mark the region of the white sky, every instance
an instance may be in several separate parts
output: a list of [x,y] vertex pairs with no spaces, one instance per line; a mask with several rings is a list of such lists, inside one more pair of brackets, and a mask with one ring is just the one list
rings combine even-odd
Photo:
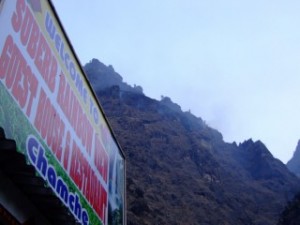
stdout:
[[93,58],[97,58],[106,65],[112,65],[128,84],[142,85],[145,95],[160,100],[161,95],[168,96],[186,111],[190,109],[193,114],[202,118],[212,127],[218,129],[223,135],[225,141],[238,143],[250,138],[263,141],[273,155],[285,163],[291,158],[300,134],[300,0],[294,0],[183,0],[128,0],[124,1],[110,0],[90,0],[86,2],[70,0],[52,0],[70,39],[83,65]]

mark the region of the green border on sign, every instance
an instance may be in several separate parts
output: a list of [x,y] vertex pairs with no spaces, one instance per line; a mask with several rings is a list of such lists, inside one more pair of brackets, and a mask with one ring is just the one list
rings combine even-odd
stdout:
[[4,85],[0,81],[0,125],[5,131],[7,138],[14,139],[17,145],[17,151],[25,155],[29,165],[29,160],[27,159],[26,148],[26,140],[29,135],[34,135],[42,143],[45,150],[45,154],[49,162],[55,169],[57,176],[60,176],[68,186],[69,192],[76,193],[78,194],[82,207],[86,209],[89,217],[89,225],[101,225],[103,224],[96,214],[87,201],[83,196],[80,191],[69,177],[69,176],[62,167],[38,133],[18,106],[15,101],[6,89]]

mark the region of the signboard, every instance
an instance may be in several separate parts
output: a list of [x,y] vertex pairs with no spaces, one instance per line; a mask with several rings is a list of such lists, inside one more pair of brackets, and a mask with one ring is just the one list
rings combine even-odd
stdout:
[[56,14],[50,2],[45,0],[0,0],[0,126],[4,128],[7,137],[15,140],[17,144],[17,150],[26,155],[28,162],[33,165],[40,176],[44,178],[47,183],[79,222],[83,225],[118,224],[125,224],[124,207],[125,197],[124,158],[103,114],[70,44],[60,24]]

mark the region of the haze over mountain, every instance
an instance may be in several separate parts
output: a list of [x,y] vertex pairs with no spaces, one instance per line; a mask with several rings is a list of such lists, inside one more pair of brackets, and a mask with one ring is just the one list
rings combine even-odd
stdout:
[[264,144],[260,141],[247,140],[242,143],[225,143],[221,133],[207,125],[203,119],[195,116],[190,112],[183,112],[180,106],[172,101],[169,97],[163,96],[160,102],[144,95],[141,87],[137,86],[132,87],[124,82],[122,77],[110,66],[106,66],[94,58],[84,68],[105,113],[119,142],[125,153],[127,162],[126,174],[127,178],[127,225],[170,224],[174,225],[185,224],[193,225],[224,224],[246,225],[244,224],[272,225],[277,223],[287,203],[300,189],[300,181],[281,161],[273,157]]
[[250,138],[263,141],[275,157],[280,159],[285,163],[291,158],[294,146],[299,138],[298,132],[300,125],[299,115],[300,105],[298,100],[300,80],[300,47],[299,43],[300,31],[300,1],[239,1],[235,0],[221,1],[190,0],[148,1],[133,0],[129,1],[115,1],[93,0],[86,4],[76,4],[71,0],[52,0],[81,62],[86,64],[93,56],[112,65],[132,86],[135,82],[142,86],[146,95],[159,100],[161,95],[169,96],[186,111],[190,109],[196,115],[203,117],[207,123],[222,132],[224,139],[229,142],[244,140]]

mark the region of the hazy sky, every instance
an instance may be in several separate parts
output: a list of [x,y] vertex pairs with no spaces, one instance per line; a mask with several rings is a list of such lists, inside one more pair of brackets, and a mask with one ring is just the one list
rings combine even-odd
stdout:
[[300,0],[294,0],[161,0],[90,0],[83,3],[71,0],[52,0],[77,54],[83,65],[95,57],[107,65],[112,65],[128,84],[142,85],[145,95],[160,100],[161,95],[168,96],[186,111],[190,109],[192,113],[206,121],[208,125],[221,131],[225,141],[238,143],[250,138],[263,141],[273,155],[285,162],[291,158],[300,135]]

